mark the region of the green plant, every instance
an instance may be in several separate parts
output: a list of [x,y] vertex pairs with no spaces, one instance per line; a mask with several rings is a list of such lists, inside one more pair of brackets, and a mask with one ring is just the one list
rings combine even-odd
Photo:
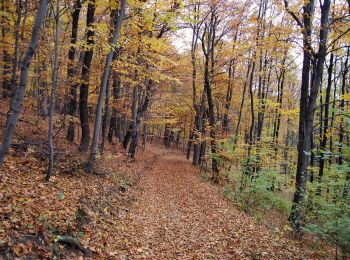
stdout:
[[[307,224],[304,229],[308,232],[313,234],[321,239],[326,240],[336,246],[340,248],[344,257],[350,253],[350,204],[343,202],[336,204],[332,203],[328,203],[323,200],[319,200],[317,206],[312,211],[312,217],[313,215],[312,223]],[[309,212],[309,217],[311,214]]]
[[242,189],[235,189],[233,198],[240,203],[241,207],[244,211],[251,212],[253,213],[254,210],[259,209],[266,213],[270,210],[274,209],[284,214],[284,215],[288,215],[291,207],[291,203],[288,198],[285,198],[281,192],[280,192],[285,185],[289,178],[285,175],[279,174],[274,171],[268,170],[261,170],[260,172],[253,175],[250,175],[249,180],[243,173],[243,178],[246,178],[246,182],[251,182]]
[[202,181],[205,182],[209,181],[209,177],[208,173],[203,171],[204,172],[200,172],[199,176]]

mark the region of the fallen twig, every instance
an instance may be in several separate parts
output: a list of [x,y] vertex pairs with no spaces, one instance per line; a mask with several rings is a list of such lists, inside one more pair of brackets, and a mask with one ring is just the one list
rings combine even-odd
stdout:
[[76,248],[81,251],[84,255],[89,256],[93,255],[92,254],[90,250],[84,247],[80,241],[78,239],[71,236],[60,236],[57,240],[57,242],[70,245],[71,246]]

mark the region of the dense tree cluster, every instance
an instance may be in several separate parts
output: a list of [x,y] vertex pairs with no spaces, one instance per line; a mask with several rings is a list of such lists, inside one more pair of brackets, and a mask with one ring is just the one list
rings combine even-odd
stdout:
[[55,130],[65,129],[69,143],[79,143],[77,150],[90,153],[86,168],[93,173],[98,154],[103,154],[105,142],[121,144],[130,158],[136,157],[139,147],[144,147],[148,140],[160,139],[166,147],[182,148],[193,164],[210,169],[212,182],[218,183],[222,180],[229,184],[236,194],[249,194],[262,189],[277,197],[288,197],[289,220],[296,233],[306,229],[322,237],[327,237],[346,253],[349,249],[349,237],[334,237],[332,231],[345,229],[333,222],[335,216],[342,218],[345,224],[349,222],[350,162],[349,145],[350,57],[350,5],[348,1],[312,0],[298,1],[190,0],[143,1],[139,0],[43,0],[33,1],[19,0],[11,1],[1,0],[1,96],[10,103],[0,149],[0,166],[8,152],[23,105],[26,104],[49,124],[48,141],[50,152],[47,181],[51,176],[54,165]]

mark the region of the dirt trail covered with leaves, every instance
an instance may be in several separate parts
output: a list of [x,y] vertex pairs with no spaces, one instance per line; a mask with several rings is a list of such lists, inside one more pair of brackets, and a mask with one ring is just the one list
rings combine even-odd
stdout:
[[[45,127],[41,121],[35,121],[30,114],[26,116],[40,128],[30,131],[32,141],[28,140],[28,123],[22,121],[18,129],[16,141],[11,150],[0,176],[0,259],[30,258],[36,259],[57,257],[63,259],[80,259],[84,257],[95,259],[131,259],[143,257],[154,259],[302,259],[328,258],[318,252],[318,256],[309,249],[310,245],[304,245],[300,242],[286,238],[286,234],[270,232],[264,225],[258,225],[254,219],[238,209],[224,197],[221,187],[202,181],[198,175],[199,168],[192,166],[180,151],[148,144],[144,154],[138,154],[138,159],[134,162],[129,160],[122,149],[108,144],[105,158],[99,160],[100,175],[87,174],[84,169],[85,156],[76,152],[76,146],[67,143],[64,136],[58,136],[60,142],[56,152],[58,165],[54,175],[49,183],[43,180],[46,169],[47,147],[44,138]],[[80,241],[89,254],[60,242],[59,237],[70,235]]]
[[161,259],[181,259],[185,258],[198,259],[241,259],[245,257],[251,259],[255,258],[274,259],[291,259],[316,258],[318,257],[294,240],[286,239],[268,231],[266,227],[259,225],[250,217],[233,207],[231,202],[224,198],[219,188],[201,180],[198,176],[198,168],[194,167],[179,154],[172,151],[153,149],[158,158],[150,169],[145,172],[139,184],[139,197],[127,213],[115,227],[115,231],[119,236],[116,246],[117,250],[110,255],[131,258],[145,257]]

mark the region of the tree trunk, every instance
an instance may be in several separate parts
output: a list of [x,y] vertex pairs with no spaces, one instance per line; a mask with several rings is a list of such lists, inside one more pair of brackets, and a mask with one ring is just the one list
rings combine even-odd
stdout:
[[296,184],[291,215],[290,214],[289,220],[296,231],[300,233],[303,217],[303,213],[302,209],[305,198],[307,175],[306,169],[309,164],[309,155],[306,155],[307,150],[311,145],[311,135],[308,139],[306,136],[306,118],[308,106],[308,99],[310,74],[311,60],[311,55],[308,49],[309,45],[309,38],[311,37],[312,27],[312,21],[314,10],[314,0],[304,5],[304,32],[303,43],[304,47],[303,54],[302,82],[301,83],[300,111],[299,114],[299,128],[298,133],[299,137],[298,146],[298,155],[296,179]]
[[15,25],[16,30],[15,31],[15,37],[14,54],[12,64],[12,68],[11,87],[11,93],[14,94],[15,92],[15,87],[17,83],[17,71],[19,55],[19,39],[20,25],[22,17],[22,8],[23,8],[22,4],[22,0],[17,0],[17,4],[16,8],[17,18]]
[[10,56],[8,50],[7,27],[8,29],[9,25],[5,14],[7,11],[9,3],[7,0],[1,0],[1,10],[3,14],[2,17],[2,28],[3,58],[3,66],[2,77],[3,83],[2,81],[3,96],[4,98],[11,97],[11,83],[9,79],[9,71],[11,70],[10,65]]
[[[348,65],[349,51],[349,47],[347,51],[347,56],[345,61],[342,67],[342,75],[341,90],[341,94],[340,109],[341,113],[344,113],[345,105],[344,95],[346,94],[345,90],[346,86],[346,76],[348,72]],[[343,117],[341,119],[340,125],[338,151],[338,165],[342,165],[343,163],[343,153],[344,131],[345,123]]]
[[[208,115],[210,127],[211,148],[212,158],[212,173],[213,171],[212,182],[217,183],[219,179],[218,180],[219,174],[219,165],[218,160],[216,156],[218,149],[216,141],[216,122],[214,104],[212,96],[212,92],[210,79],[209,64],[210,55],[211,56],[213,55],[210,53],[206,53],[205,55],[204,74],[204,89],[206,93],[208,106]],[[209,52],[209,49],[212,53],[214,50],[213,46],[210,47],[211,43],[212,40],[209,38],[213,37],[209,35],[207,50]]]
[[[110,122],[108,134],[108,139],[110,143],[113,143],[113,136],[116,135],[119,140],[122,141],[123,136],[121,132],[121,125],[120,116],[117,109],[113,107]],[[119,78],[117,72],[113,71],[112,73],[113,77],[113,92],[112,90],[113,96],[113,101],[115,105],[117,103],[120,96],[120,85],[121,83]]]
[[310,39],[312,28],[312,19],[314,10],[314,0],[311,0],[304,5],[304,56],[302,76],[301,97],[300,106],[298,156],[296,179],[296,185],[291,214],[289,218],[293,227],[297,232],[301,232],[301,228],[304,220],[304,206],[306,191],[306,186],[308,175],[308,168],[310,164],[311,145],[313,129],[314,116],[319,89],[322,78],[324,62],[326,56],[328,29],[328,20],[330,5],[331,4],[330,0],[325,0],[321,8],[319,47],[318,53],[313,58],[313,64],[314,64],[312,85],[309,93],[309,82],[310,60]]
[[94,21],[94,17],[96,6],[96,0],[91,0],[88,4],[86,23],[87,30],[86,35],[87,49],[84,56],[81,78],[82,78],[82,83],[80,87],[79,106],[79,113],[81,125],[82,134],[81,136],[81,140],[79,148],[80,151],[85,152],[88,150],[90,141],[90,132],[89,121],[88,102],[89,86],[90,74],[90,69],[93,56],[94,34],[95,36],[94,29],[92,28]]
[[191,130],[189,134],[189,136],[187,146],[186,159],[189,160],[192,147],[193,131]]
[[[106,88],[108,81],[110,69],[111,64],[114,53],[114,49],[111,49],[107,56],[103,74],[102,79],[101,85],[96,112],[93,139],[91,150],[88,163],[88,170],[91,172],[93,169],[93,165],[96,158],[97,148],[99,140],[99,136],[100,128],[102,117],[102,108],[106,92]],[[119,13],[117,22],[116,22],[114,30],[113,37],[111,41],[111,46],[115,46],[119,38],[122,22],[124,20],[126,4],[126,0],[121,0],[120,5]]]
[[[320,152],[321,154],[319,160],[319,165],[318,182],[321,183],[324,172],[325,161],[326,149],[328,139],[328,135],[329,113],[330,96],[331,92],[332,80],[334,61],[334,53],[332,52],[331,51],[330,62],[328,69],[328,76],[326,92],[324,108],[324,118],[323,133],[322,137],[320,141]],[[321,186],[319,185],[317,189],[317,193],[320,194],[321,192]],[[322,118],[321,116],[321,120],[323,120]]]
[[278,107],[276,108],[275,117],[274,127],[273,138],[275,154],[276,159],[277,158],[278,152],[278,147],[279,143],[278,142],[280,129],[281,119],[281,112],[283,104],[284,92],[284,88],[285,74],[286,70],[284,66],[285,66],[286,56],[287,52],[285,52],[285,55],[282,61],[282,66],[280,74],[278,77],[278,88],[277,99]]
[[25,96],[25,92],[27,84],[30,65],[32,57],[36,49],[38,44],[40,28],[44,20],[49,1],[51,0],[41,0],[34,24],[30,43],[22,61],[21,66],[21,72],[19,86],[16,88],[13,100],[11,101],[8,122],[3,136],[3,140],[0,149],[0,166],[2,165],[11,143],[15,128],[21,111],[21,107]]
[[79,16],[81,8],[81,0],[76,0],[74,11],[72,15],[72,23],[71,42],[70,40],[71,45],[69,50],[68,59],[69,59],[67,77],[67,81],[70,86],[70,92],[68,108],[69,122],[68,130],[67,135],[67,140],[72,143],[74,142],[75,130],[74,118],[75,112],[77,108],[77,91],[78,83],[73,82],[74,76],[76,72],[74,62],[76,53],[76,49],[75,45],[77,41],[78,32]]
[[255,63],[254,58],[255,60],[255,55],[252,57],[254,57],[252,63],[252,68],[250,76],[249,86],[250,102],[251,123],[249,134],[249,141],[248,156],[250,155],[250,151],[252,147],[254,140],[253,140],[254,138],[253,133],[254,135],[255,120],[254,103],[253,84],[254,75],[255,67]]
[[192,164],[195,165],[199,165],[201,156],[200,155],[200,151],[201,145],[203,141],[199,138],[203,136],[202,130],[203,128],[203,118],[205,111],[205,103],[206,95],[203,91],[200,106],[196,105],[196,112],[194,125],[193,134],[194,141],[193,150],[193,159]]
[[102,121],[102,133],[101,150],[101,154],[103,154],[104,150],[105,142],[106,138],[108,121],[109,117],[110,110],[109,106],[110,92],[110,81],[108,78],[106,89],[105,109],[105,112]]
[[[347,48],[347,52],[346,61],[344,67],[344,71],[342,77],[342,95],[344,96],[345,92],[346,76],[349,71],[348,61],[349,61],[350,48],[348,46]],[[342,198],[343,196],[343,198],[345,202],[347,198],[350,191],[350,170],[347,170],[347,173],[344,188]],[[341,103],[341,110],[344,111],[345,107],[345,105],[344,98],[342,98]],[[342,121],[344,121],[342,118],[341,127],[342,133],[344,130],[344,126],[345,122]],[[340,145],[342,145],[342,141],[339,140]]]
[[242,116],[243,108],[245,101],[246,92],[248,80],[247,80],[250,74],[250,71],[252,63],[249,60],[248,65],[248,66],[246,74],[246,79],[243,86],[243,92],[241,101],[239,110],[237,123],[235,133],[234,144],[236,145],[238,141],[238,137],[240,128],[241,120]]
[[135,155],[138,142],[138,111],[137,106],[138,108],[138,102],[139,88],[137,84],[134,86],[133,93],[132,113],[132,127],[131,138],[131,142],[128,152],[132,159]]
[[[152,93],[151,92],[153,81],[149,79],[145,89],[144,100],[139,105],[137,113],[137,118],[136,123],[137,127],[138,127],[144,114],[146,113],[149,106]],[[123,139],[123,148],[126,150],[130,141],[132,141],[132,133],[133,125],[131,122],[128,127],[126,131],[126,133]],[[137,136],[134,136],[134,140],[136,143]],[[129,153],[129,154],[132,158],[134,155]],[[127,126],[127,121],[125,121],[125,122]]]
[[229,130],[229,119],[228,117],[229,111],[231,104],[233,92],[233,84],[232,79],[234,78],[235,74],[235,64],[233,59],[230,60],[228,76],[228,81],[226,94],[225,105],[225,109],[222,124],[222,128],[225,135],[227,135]]
[[54,165],[54,156],[53,133],[53,120],[55,108],[55,104],[57,84],[58,65],[59,57],[59,43],[60,21],[60,7],[59,0],[56,0],[56,8],[55,19],[56,23],[55,38],[55,55],[53,68],[52,75],[52,87],[50,100],[49,119],[48,143],[49,149],[49,163],[46,177],[46,181],[50,181],[49,180],[52,174]]

